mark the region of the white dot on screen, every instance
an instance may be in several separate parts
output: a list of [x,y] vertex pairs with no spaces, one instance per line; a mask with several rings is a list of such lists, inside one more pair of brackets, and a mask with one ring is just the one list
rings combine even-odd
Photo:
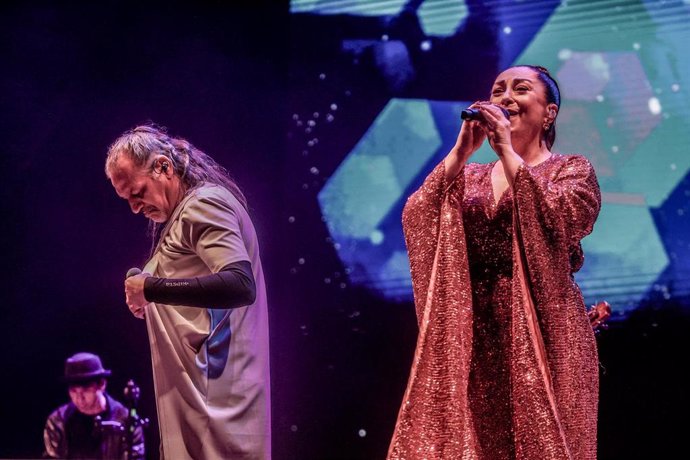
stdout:
[[358,435],[363,438],[364,437],[365,437],[367,433],[366,434],[366,430],[362,429],[361,429],[358,431]]
[[504,34],[508,35],[511,34],[512,30],[513,29],[509,26],[507,26],[503,28],[503,30]]
[[373,231],[372,231],[369,237],[370,240],[372,244],[377,245],[381,244],[383,242],[384,238],[384,233],[379,230],[375,230]]
[[563,49],[558,52],[558,58],[561,60],[567,60],[571,58],[572,56],[572,50],[565,48],[567,49]]
[[651,97],[648,102],[648,106],[649,110],[652,114],[657,115],[661,113],[661,104],[658,98],[655,97]]

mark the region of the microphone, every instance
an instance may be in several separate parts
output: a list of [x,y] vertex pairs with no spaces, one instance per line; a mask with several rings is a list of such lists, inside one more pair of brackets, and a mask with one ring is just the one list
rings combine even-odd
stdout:
[[128,270],[125,277],[126,279],[128,278],[142,273],[141,269],[137,268],[138,267],[133,267]]
[[[476,120],[480,119],[480,113],[479,109],[470,108],[462,110],[461,115],[461,120]],[[506,118],[509,118],[510,116],[509,112],[503,107],[497,106],[503,113]]]
[[[136,267],[132,267],[126,272],[125,279],[127,279],[131,277],[142,273],[142,270]],[[144,319],[145,317],[145,310],[141,310],[143,311]]]

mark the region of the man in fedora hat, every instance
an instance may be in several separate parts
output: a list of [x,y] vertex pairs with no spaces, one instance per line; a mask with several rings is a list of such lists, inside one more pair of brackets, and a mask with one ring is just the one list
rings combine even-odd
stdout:
[[71,402],[61,406],[51,413],[47,420],[44,431],[45,457],[52,458],[107,459],[144,459],[144,445],[143,430],[141,426],[137,426],[132,437],[132,447],[128,452],[127,443],[122,442],[129,412],[125,406],[106,393],[106,378],[111,375],[111,371],[103,368],[100,357],[94,354],[82,352],[69,357],[65,363],[63,380],[67,385]]

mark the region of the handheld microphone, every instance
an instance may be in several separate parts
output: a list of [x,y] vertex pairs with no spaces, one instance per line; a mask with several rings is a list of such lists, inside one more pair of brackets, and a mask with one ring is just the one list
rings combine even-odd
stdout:
[[[142,273],[142,270],[136,267],[132,267],[126,272],[125,279],[127,279],[131,277]],[[146,317],[145,312],[145,308],[141,310],[143,317],[142,315],[142,319]],[[132,308],[129,309],[133,312],[135,311],[130,309]]]
[[128,278],[142,273],[141,269],[137,268],[138,267],[133,267],[128,270],[125,277],[126,279]]
[[[477,120],[481,118],[479,109],[470,108],[462,110],[461,115],[461,120]],[[506,118],[509,118],[510,116],[509,112],[503,107],[497,106],[503,113]]]

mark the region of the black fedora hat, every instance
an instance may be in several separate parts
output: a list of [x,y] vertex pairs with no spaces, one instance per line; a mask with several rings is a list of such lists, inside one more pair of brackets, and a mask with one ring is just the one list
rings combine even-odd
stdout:
[[100,357],[94,354],[85,352],[80,352],[68,358],[65,362],[63,380],[67,383],[75,383],[88,381],[107,377],[111,375],[111,371],[103,368]]

